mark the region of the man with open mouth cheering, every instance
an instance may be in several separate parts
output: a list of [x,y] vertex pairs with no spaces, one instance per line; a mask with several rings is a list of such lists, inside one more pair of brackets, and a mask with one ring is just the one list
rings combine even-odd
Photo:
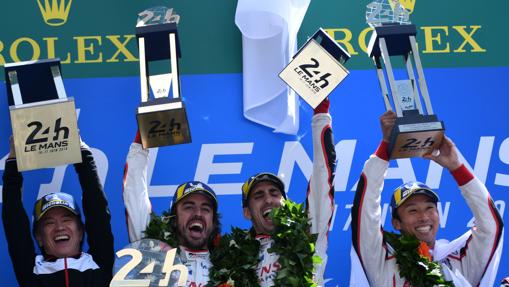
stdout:
[[162,217],[153,215],[148,193],[147,169],[149,152],[142,147],[139,132],[130,147],[125,168],[123,197],[126,211],[129,238],[131,242],[146,238],[158,239],[169,243],[171,247],[179,247],[179,255],[182,262],[188,269],[189,273],[186,286],[205,286],[209,278],[209,269],[211,265],[209,252],[213,247],[214,240],[220,233],[220,226],[218,210],[218,203],[215,192],[206,184],[198,181],[192,181],[184,183],[178,186],[174,194],[170,211]]

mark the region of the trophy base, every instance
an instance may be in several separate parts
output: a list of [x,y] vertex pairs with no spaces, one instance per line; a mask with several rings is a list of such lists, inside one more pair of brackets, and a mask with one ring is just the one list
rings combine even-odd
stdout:
[[18,171],[24,171],[58,166],[67,164],[80,163],[82,160],[80,148],[80,137],[78,131],[75,104],[73,98],[69,98],[61,100],[52,100],[15,106],[10,106],[10,114],[17,160]]
[[418,157],[422,157],[423,155],[430,154],[433,150],[438,148],[442,141],[445,129],[443,122],[438,120],[436,115],[421,115],[415,110],[407,116],[405,114],[404,117],[398,118],[392,132],[389,148],[390,159]]
[[160,98],[158,99],[141,104],[137,111],[137,120],[143,148],[159,147],[164,146],[182,144],[191,142],[191,136],[185,108],[182,102],[178,100],[168,100],[168,98]]

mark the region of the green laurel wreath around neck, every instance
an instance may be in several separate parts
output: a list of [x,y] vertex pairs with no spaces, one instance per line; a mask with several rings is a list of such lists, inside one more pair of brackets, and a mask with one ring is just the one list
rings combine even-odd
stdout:
[[431,261],[417,252],[420,242],[415,235],[408,235],[410,234],[401,235],[390,232],[384,231],[384,239],[395,249],[395,256],[399,269],[399,273],[401,277],[406,279],[412,287],[420,287],[437,286],[441,287],[450,286],[454,286],[452,281],[445,281],[442,269],[439,263]]
[[[309,232],[311,225],[302,204],[298,204],[287,199],[281,207],[273,209],[269,215],[275,228],[270,237],[274,242],[267,252],[276,253],[279,257],[278,261],[281,266],[274,280],[274,286],[291,287],[314,287],[318,285],[313,282],[314,265],[321,262],[320,257],[314,255],[317,235]],[[223,236],[219,245],[211,255],[212,267],[209,271],[209,280],[208,287],[215,287],[228,282],[229,286],[254,287],[260,286],[256,272],[259,261],[260,242],[255,239],[255,234],[253,230],[249,231],[233,228],[231,233]]]
[[154,213],[151,213],[151,218],[149,223],[144,233],[144,238],[148,238],[155,239],[162,241],[166,243],[171,247],[174,248],[178,247],[178,241],[176,236],[176,232],[169,222],[172,216],[169,211],[164,211],[161,216],[154,215]]

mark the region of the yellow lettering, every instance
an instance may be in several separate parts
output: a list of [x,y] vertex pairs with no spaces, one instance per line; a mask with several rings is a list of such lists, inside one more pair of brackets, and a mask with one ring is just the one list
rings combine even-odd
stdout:
[[74,63],[100,63],[103,61],[102,58],[102,52],[99,52],[99,54],[98,58],[94,59],[87,59],[87,51],[90,55],[94,55],[95,51],[95,47],[93,42],[88,42],[87,44],[87,40],[96,41],[99,46],[102,44],[102,40],[101,36],[82,36],[80,37],[74,37],[74,38],[77,42],[77,46],[78,58],[76,62]]
[[[448,42],[446,42],[445,48],[439,49],[437,48],[439,47],[434,47],[434,43],[435,41],[438,45],[442,45],[442,35],[439,31],[444,31],[446,38],[448,35],[448,27],[446,26],[428,26],[426,27],[421,27],[422,30],[424,30],[425,46],[425,50],[424,48],[423,53],[449,53],[450,51],[450,47]],[[437,30],[437,35],[433,35],[433,30]]]
[[367,46],[366,42],[367,34],[374,29],[370,27],[366,27],[368,28],[363,29],[359,35],[358,39],[358,43],[360,48],[363,52],[367,53]]
[[[55,49],[55,41],[59,39],[56,37],[46,37],[48,38],[43,38],[44,41],[46,41],[47,51],[47,55],[48,59],[56,58]],[[63,64],[69,64],[71,61],[71,56],[69,52],[68,51],[66,60],[60,62]]]
[[18,55],[18,48],[21,43],[25,42],[29,44],[32,48],[32,55],[30,59],[28,60],[35,60],[39,59],[40,55],[40,47],[37,42],[30,38],[26,37],[22,37],[15,40],[12,44],[10,48],[10,55],[13,62],[17,62],[21,61]]
[[[352,33],[349,29],[343,28],[339,28],[335,29],[325,29],[325,30],[335,41],[344,45],[350,55],[357,55],[358,53],[350,43],[350,42],[352,38]],[[336,36],[336,32],[340,32],[344,34],[344,35],[343,39],[337,39]]]
[[472,38],[473,34],[479,29],[482,27],[480,26],[470,26],[471,29],[472,27],[472,31],[468,34],[465,30],[466,26],[453,26],[452,28],[456,30],[464,39],[463,43],[453,52],[459,53],[466,52],[464,48],[467,43],[472,47],[471,52],[486,52],[486,49],[481,48],[479,44]]
[[117,50],[113,56],[105,62],[120,62],[117,58],[121,52],[123,54],[125,58],[125,62],[130,62],[137,61],[137,59],[126,47],[127,43],[132,39],[134,38],[134,35],[127,35],[123,37],[125,37],[125,41],[124,42],[120,42],[119,40],[120,36],[118,35],[108,35],[110,36],[106,36],[117,49]]
[[[6,61],[5,63],[5,57],[4,59],[3,55],[0,54],[0,66],[1,64],[2,66],[5,65]],[[3,51],[4,47],[4,45],[2,41],[0,41],[0,53]]]

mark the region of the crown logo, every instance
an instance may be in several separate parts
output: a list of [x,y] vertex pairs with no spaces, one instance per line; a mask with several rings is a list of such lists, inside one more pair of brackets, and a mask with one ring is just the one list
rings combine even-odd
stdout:
[[415,5],[416,0],[399,0],[400,4],[407,10],[408,10],[410,14],[413,12]]
[[51,26],[60,26],[66,23],[71,5],[72,0],[37,0],[38,5],[42,15],[45,23]]

